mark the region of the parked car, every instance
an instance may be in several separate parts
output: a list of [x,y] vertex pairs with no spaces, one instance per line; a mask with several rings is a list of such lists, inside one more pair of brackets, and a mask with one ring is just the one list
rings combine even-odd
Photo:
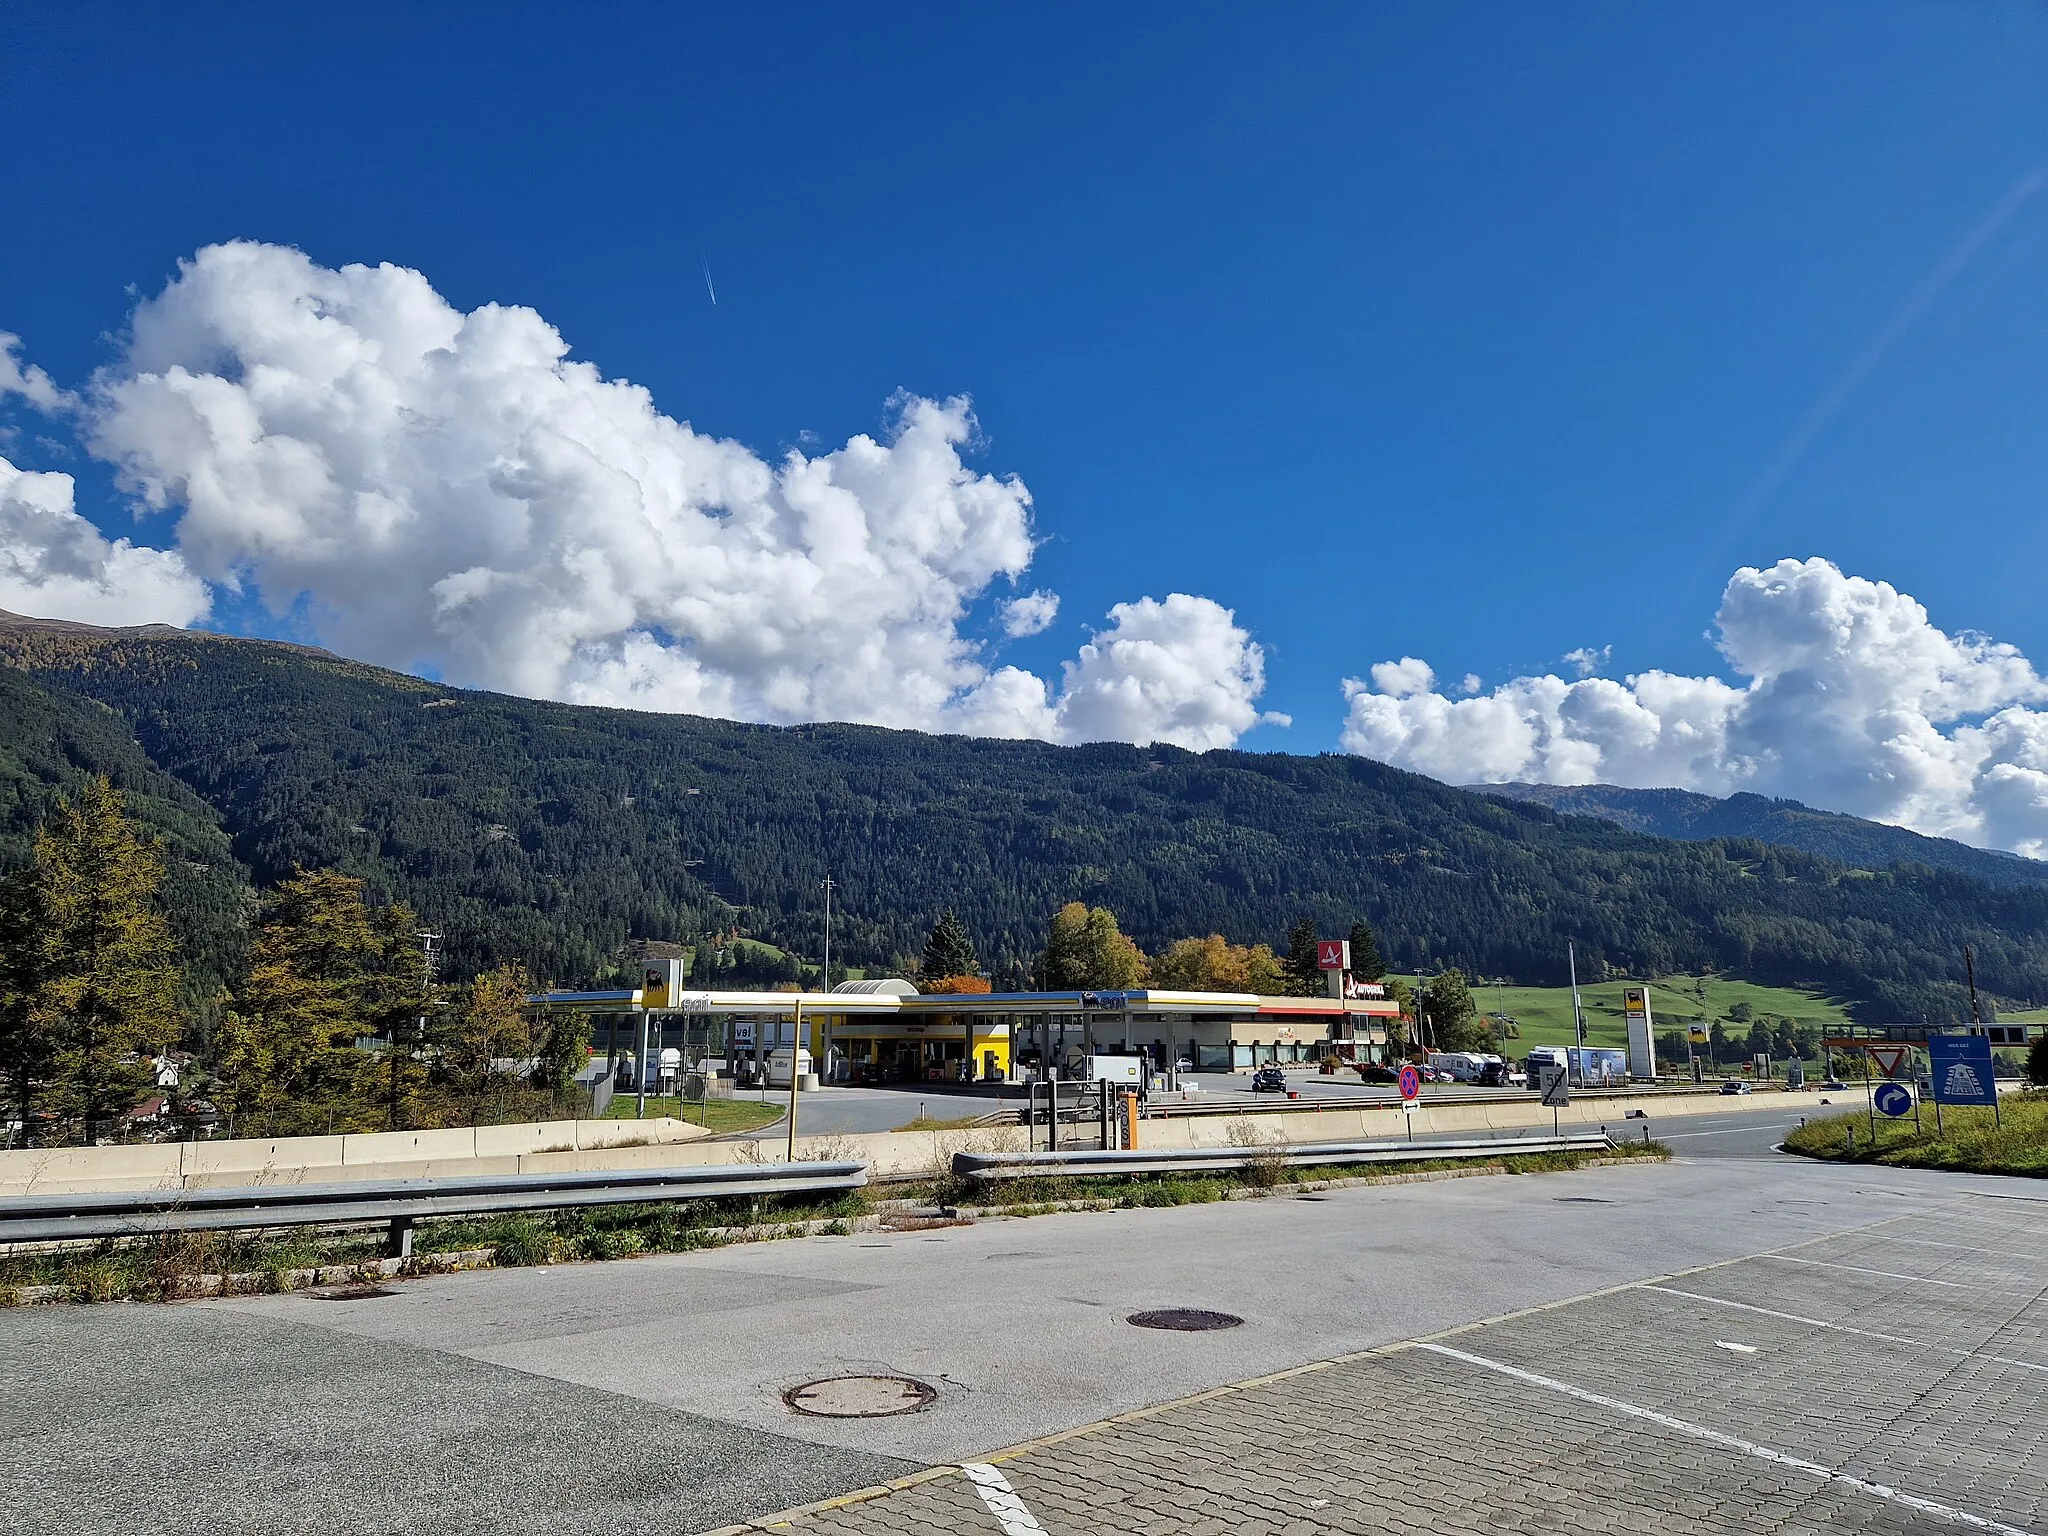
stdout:
[[1275,1091],[1287,1092],[1287,1084],[1284,1074],[1278,1067],[1265,1067],[1257,1070],[1253,1075],[1251,1086],[1253,1092]]
[[1399,1080],[1398,1073],[1392,1069],[1379,1065],[1362,1065],[1357,1070],[1362,1083],[1371,1084],[1396,1084]]
[[1737,1080],[1727,1080],[1720,1085],[1719,1092],[1722,1096],[1738,1095],[1747,1095],[1753,1092],[1750,1083]]
[[1819,1092],[1848,1092],[1848,1084],[1842,1080],[1830,1079],[1818,1085]]

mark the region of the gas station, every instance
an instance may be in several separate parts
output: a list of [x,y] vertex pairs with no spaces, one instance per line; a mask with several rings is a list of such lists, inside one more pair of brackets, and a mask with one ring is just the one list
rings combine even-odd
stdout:
[[643,986],[629,990],[543,993],[530,1000],[542,1009],[571,1009],[593,1015],[593,1045],[624,1080],[640,1062],[650,1090],[660,1079],[709,1070],[742,1081],[786,1080],[792,1041],[799,1042],[795,1071],[831,1083],[1017,1082],[1049,1075],[1086,1076],[1088,1060],[1099,1053],[1143,1056],[1155,1072],[1243,1070],[1265,1065],[1318,1061],[1328,1054],[1359,1063],[1385,1060],[1387,1021],[1399,1015],[1398,1003],[1380,996],[1275,997],[1246,993],[1163,991],[920,994],[910,982],[896,978],[848,981],[828,992],[690,990],[683,985],[681,960],[655,960],[643,967]]

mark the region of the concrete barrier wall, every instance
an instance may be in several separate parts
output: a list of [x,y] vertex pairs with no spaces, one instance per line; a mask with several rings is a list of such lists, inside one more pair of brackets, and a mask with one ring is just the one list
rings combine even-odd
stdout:
[[[671,1118],[634,1121],[564,1121],[443,1131],[0,1152],[0,1195],[326,1182],[399,1177],[429,1178],[781,1161],[782,1140],[710,1140],[704,1128]],[[1399,1138],[1407,1134],[1399,1104],[1320,1111],[1264,1111],[1141,1121],[1141,1148],[1222,1147],[1245,1139],[1293,1144]],[[934,1175],[946,1170],[955,1151],[1025,1150],[1023,1127],[798,1137],[798,1160],[855,1160],[868,1163],[879,1178]],[[1626,1131],[1630,1109],[1642,1108],[1656,1121],[1763,1106],[1762,1096],[1735,1101],[1715,1094],[1665,1095],[1579,1100],[1556,1114],[1559,1125]],[[1530,1100],[1426,1105],[1413,1119],[1418,1138],[1551,1127],[1553,1112]],[[1771,1095],[1772,1100],[1820,1114],[1866,1107],[1859,1089],[1830,1095],[1827,1107],[1814,1095]],[[1078,1145],[1092,1145],[1092,1132],[1067,1129]]]
[[574,1170],[668,1165],[688,1161],[676,1153],[710,1134],[700,1126],[664,1117],[637,1121],[563,1121],[446,1130],[291,1138],[206,1141],[133,1146],[0,1151],[0,1197],[176,1187],[233,1187],[260,1184],[345,1182],[353,1179],[455,1177],[519,1172],[530,1166]]

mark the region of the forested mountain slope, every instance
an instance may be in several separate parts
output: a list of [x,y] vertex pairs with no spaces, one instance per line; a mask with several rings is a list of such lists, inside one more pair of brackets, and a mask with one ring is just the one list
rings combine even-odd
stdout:
[[1888,869],[1899,864],[1917,864],[1969,874],[1996,884],[2048,885],[2048,863],[1983,849],[1785,800],[1744,793],[1722,798],[1679,789],[1637,789],[1603,785],[1569,786],[1510,784],[1468,786],[1472,792],[1543,805],[1560,813],[1598,817],[1642,833],[1687,840],[1744,837],[1801,849],[1862,869]]
[[105,774],[124,795],[130,813],[158,840],[164,853],[166,899],[199,994],[186,1001],[202,1005],[239,962],[251,892],[218,816],[193,790],[152,763],[121,716],[93,699],[40,688],[21,674],[0,668],[0,870],[17,868],[30,858],[35,831],[59,796],[74,791],[91,774]]
[[888,965],[915,953],[940,910],[956,908],[1001,980],[1018,979],[1054,907],[1073,898],[1110,905],[1146,947],[1208,931],[1273,943],[1303,913],[1334,929],[1363,914],[1401,965],[1453,963],[1538,984],[1562,980],[1566,938],[1577,939],[1582,974],[1718,969],[1773,982],[1814,984],[1858,1001],[1869,1016],[1952,1015],[1961,1005],[1962,945],[1976,945],[1979,983],[2011,1000],[2048,999],[2048,892],[1916,867],[1874,874],[1748,839],[1680,843],[1466,792],[1362,759],[988,741],[849,726],[775,728],[465,693],[291,646],[161,630],[111,631],[0,620],[0,657],[64,704],[88,697],[111,707],[149,759],[218,813],[239,864],[264,884],[300,865],[341,867],[410,902],[447,935],[454,969],[517,955],[564,982],[592,978],[627,937],[684,937],[731,924],[815,958],[825,871],[836,878],[835,953],[856,964]]

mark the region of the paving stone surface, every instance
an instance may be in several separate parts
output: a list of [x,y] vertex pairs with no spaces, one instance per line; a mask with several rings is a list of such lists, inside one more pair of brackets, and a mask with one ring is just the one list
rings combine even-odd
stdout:
[[1796,1247],[1604,1293],[1202,1395],[990,1457],[1018,1504],[994,1504],[956,1470],[884,1494],[756,1523],[797,1536],[989,1532],[1059,1536],[1312,1536],[1342,1532],[1891,1533],[1949,1531],[2048,1533],[2048,1202],[1970,1198]]

